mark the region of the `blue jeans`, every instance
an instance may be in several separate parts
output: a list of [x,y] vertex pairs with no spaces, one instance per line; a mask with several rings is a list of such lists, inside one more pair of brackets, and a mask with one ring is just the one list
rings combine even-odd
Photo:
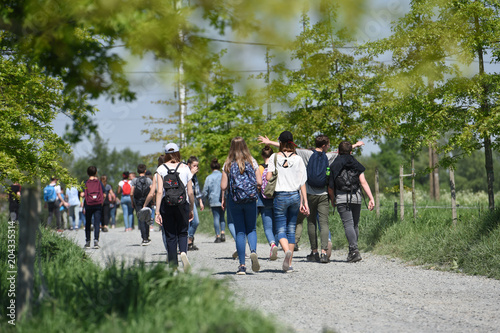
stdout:
[[124,224],[126,229],[128,228],[132,228],[132,225],[134,217],[130,195],[123,195],[121,201],[122,208],[123,212]]
[[110,207],[110,218],[111,220],[110,225],[115,226],[116,224],[116,205],[113,205],[113,207]]
[[211,207],[214,223],[214,229],[217,237],[221,234],[221,231],[225,231],[225,225],[224,212],[220,206],[216,207]]
[[258,210],[261,215],[263,224],[263,228],[267,239],[269,244],[276,243],[275,236],[275,229],[273,223],[273,213],[274,215],[273,200],[271,199],[262,199],[265,203],[263,207],[258,207]]
[[290,244],[295,244],[295,233],[297,218],[300,207],[300,196],[298,191],[294,192],[275,192],[274,203],[274,221],[278,240],[286,238]]
[[234,240],[236,240],[236,234],[234,224],[229,207],[226,207],[227,217],[227,222],[228,228]]
[[199,220],[197,207],[195,203],[193,211],[193,219],[189,224],[188,232],[188,236],[189,238],[193,238],[199,224]]
[[244,266],[245,262],[246,236],[247,237],[251,252],[255,252],[257,245],[256,220],[257,218],[257,208],[256,201],[245,203],[236,203],[230,199],[228,201],[228,207],[231,212],[231,216],[234,224],[236,236],[236,246],[240,264]]

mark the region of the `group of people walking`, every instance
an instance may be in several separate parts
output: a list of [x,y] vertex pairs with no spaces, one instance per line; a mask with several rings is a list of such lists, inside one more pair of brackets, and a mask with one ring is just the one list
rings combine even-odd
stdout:
[[[210,163],[211,174],[206,178],[201,191],[197,176],[199,161],[193,155],[183,164],[178,145],[170,143],[165,146],[165,154],[159,157],[156,171],[153,176],[142,163],[137,168],[138,177],[131,176],[128,172],[123,173],[116,195],[104,176],[97,178],[97,168],[91,165],[87,171],[88,176],[85,191],[80,194],[78,203],[85,208],[85,247],[90,247],[91,223],[94,230],[94,248],[99,248],[99,230],[106,231],[111,212],[104,202],[115,203],[119,199],[123,210],[125,231],[132,230],[135,209],[137,214],[143,245],[150,245],[149,233],[153,220],[160,226],[169,264],[177,268],[179,253],[185,272],[191,268],[186,252],[198,249],[194,241],[199,222],[197,209],[204,210],[203,197],[210,207],[214,221],[215,243],[223,243],[226,239],[226,224],[236,243],[236,250],[232,257],[239,260],[237,274],[246,275],[246,243],[250,250],[251,269],[255,272],[261,270],[257,252],[257,239],[256,224],[258,213],[262,216],[264,231],[270,248],[269,260],[277,260],[280,247],[284,254],[282,268],[283,272],[293,272],[293,255],[302,231],[302,223],[307,217],[307,227],[311,250],[306,260],[329,263],[332,245],[328,223],[329,205],[336,207],[342,220],[349,245],[348,263],[362,260],[357,246],[359,217],[363,198],[361,189],[369,198],[368,209],[373,210],[374,200],[364,174],[365,168],[351,155],[352,149],[364,144],[360,142],[353,145],[346,141],[341,142],[337,152],[331,152],[329,138],[323,135],[316,136],[314,149],[299,149],[294,142],[292,132],[283,131],[276,142],[264,136],[258,138],[265,146],[261,151],[262,162],[260,166],[251,154],[244,139],[238,136],[232,139],[228,154],[222,167],[215,157]],[[58,197],[61,192],[54,177],[48,186],[53,186],[55,194],[63,206],[73,206],[73,202]],[[49,209],[49,225],[56,207],[56,200],[47,200]],[[320,244],[316,241],[319,228]]]

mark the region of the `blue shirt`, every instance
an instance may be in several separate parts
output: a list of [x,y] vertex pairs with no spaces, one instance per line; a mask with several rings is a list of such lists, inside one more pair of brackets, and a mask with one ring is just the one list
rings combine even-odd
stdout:
[[214,170],[205,180],[203,191],[203,196],[207,198],[211,207],[221,207],[221,184],[222,172],[218,170]]

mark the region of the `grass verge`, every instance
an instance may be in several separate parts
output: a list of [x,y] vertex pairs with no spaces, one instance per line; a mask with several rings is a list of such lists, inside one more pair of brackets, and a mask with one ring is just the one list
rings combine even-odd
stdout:
[[[242,308],[227,289],[226,281],[185,274],[177,274],[162,264],[147,266],[140,261],[129,268],[118,262],[113,263],[102,269],[87,256],[84,251],[70,241],[51,231],[42,230],[38,261],[36,265],[34,299],[38,299],[32,309],[32,317],[16,322],[16,326],[9,325],[4,312],[10,301],[7,295],[8,284],[2,282],[6,281],[7,263],[4,259],[0,264],[0,289],[1,305],[0,332],[148,332],[152,331],[187,332],[276,332],[276,326],[269,318],[265,318],[258,312]],[[7,258],[7,223],[3,218],[0,224],[0,258]]]

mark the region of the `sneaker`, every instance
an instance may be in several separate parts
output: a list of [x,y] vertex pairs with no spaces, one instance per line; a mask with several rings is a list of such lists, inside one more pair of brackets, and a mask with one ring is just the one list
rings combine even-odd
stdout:
[[108,232],[108,227],[107,226],[103,226],[102,231],[104,232]]
[[355,251],[350,252],[347,258],[347,262],[356,262],[362,260],[362,259],[358,250],[353,250]]
[[258,261],[258,257],[255,251],[250,254],[250,258],[252,263],[252,271],[257,272],[260,270],[260,265]]
[[328,242],[326,254],[328,259],[330,259],[332,254],[332,242],[329,240]]
[[238,271],[235,273],[238,275],[246,275],[246,267],[242,265],[241,264],[238,268]]
[[185,252],[181,252],[180,257],[183,264],[183,268],[185,273],[189,272],[191,267],[190,263]]
[[272,243],[270,253],[270,260],[277,260],[278,256],[278,247],[274,244],[276,243]]
[[291,251],[287,251],[283,262],[282,269],[285,273],[286,272],[289,270],[290,266],[290,260],[292,256],[292,252]]
[[296,244],[294,246],[294,252],[296,252],[300,250],[299,246]]
[[226,240],[224,232],[223,234],[222,232],[220,238],[221,242],[225,242]]
[[238,258],[238,254],[237,250],[233,252],[232,257],[234,260]]
[[318,252],[312,252],[312,250],[310,254],[306,256],[307,261],[310,262],[318,262],[320,261],[320,257]]
[[90,245],[90,241],[86,241],[84,248],[88,249],[88,248],[92,247]]
[[143,239],[142,244],[141,242],[141,246],[147,246],[151,244],[151,240],[147,239]]
[[328,263],[329,261],[329,259],[326,253],[322,253],[320,258],[320,262],[323,263]]
[[293,273],[294,271],[293,267],[291,265],[286,272],[287,273]]
[[217,236],[214,242],[215,243],[221,243],[222,242],[221,237]]
[[95,240],[94,243],[94,247],[92,248],[97,249],[101,248],[99,247],[99,243],[98,240]]

